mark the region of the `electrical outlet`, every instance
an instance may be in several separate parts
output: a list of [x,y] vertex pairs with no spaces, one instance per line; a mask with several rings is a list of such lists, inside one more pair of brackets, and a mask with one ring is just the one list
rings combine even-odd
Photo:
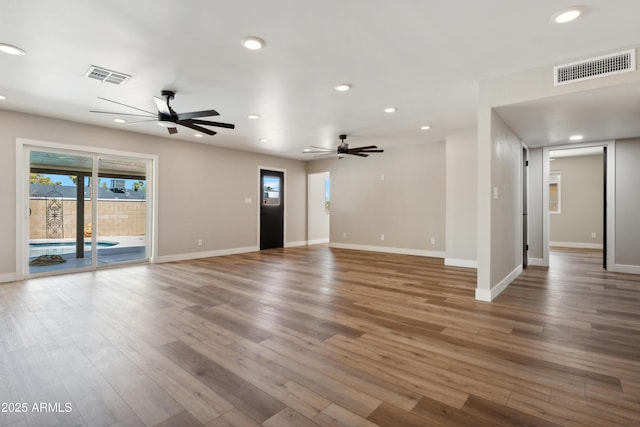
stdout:
[[591,238],[594,239],[598,238],[597,237],[597,233],[596,232],[592,232],[591,234]]
[[347,237],[347,233],[345,232],[344,231],[342,235],[343,239]]
[[431,245],[435,245],[436,244],[436,240],[435,237],[431,237],[430,240]]
[[198,239],[197,242],[197,246],[201,246],[199,247],[203,246],[203,239]]
[[380,240],[383,241],[385,240],[385,238],[384,234],[381,234],[380,236]]

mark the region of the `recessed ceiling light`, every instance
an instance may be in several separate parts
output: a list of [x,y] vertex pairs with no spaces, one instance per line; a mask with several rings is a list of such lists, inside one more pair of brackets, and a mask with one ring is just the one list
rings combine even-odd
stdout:
[[351,89],[352,85],[347,83],[342,83],[337,85],[333,88],[338,91],[343,92],[347,91]]
[[250,36],[252,37],[247,37],[243,39],[242,40],[242,45],[246,48],[252,50],[258,50],[262,48],[265,44],[264,40],[258,37]]
[[569,137],[570,141],[578,141],[583,140],[583,135],[573,135]]
[[393,113],[397,111],[397,109],[393,107],[387,107],[389,108],[385,108],[384,111],[386,113]]
[[119,124],[123,124],[126,123],[126,120],[121,118],[117,118],[113,119],[114,122]]
[[586,9],[581,6],[575,6],[570,8],[559,11],[552,15],[551,20],[553,22],[561,24],[570,22],[578,18],[584,13]]
[[26,52],[22,49],[16,46],[10,45],[11,44],[0,43],[0,51],[10,55],[21,56],[26,54]]
[[269,142],[269,139],[263,138],[259,139],[259,142],[263,142],[264,143]]
[[7,98],[5,95],[1,94],[0,95],[0,100],[6,100]]
[[419,129],[424,130],[430,130],[431,128],[431,126],[427,125],[423,126]]
[[200,133],[195,133],[193,136],[196,138],[203,138],[204,135]]
[[255,114],[252,114],[248,115],[248,118],[252,120],[255,120],[260,118],[262,116]]

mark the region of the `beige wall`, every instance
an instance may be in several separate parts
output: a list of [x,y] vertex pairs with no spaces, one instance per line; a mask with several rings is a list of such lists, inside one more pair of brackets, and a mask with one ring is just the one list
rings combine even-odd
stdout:
[[[602,245],[603,223],[603,155],[599,155],[559,158],[550,163],[550,172],[559,172],[561,176],[561,212],[549,215],[550,246],[567,244],[579,247],[589,247],[595,245]],[[591,238],[591,232],[596,232],[596,239]]]
[[[154,155],[158,156],[158,251],[157,256],[169,258],[221,250],[258,246],[258,166],[286,169],[286,243],[306,242],[306,167],[305,162],[218,148],[209,145],[115,130],[37,116],[0,110],[0,175],[4,185],[0,186],[0,217],[4,219],[0,224],[0,277],[8,277],[16,271],[16,139],[20,138]],[[224,134],[220,133],[211,139],[212,143],[224,140]],[[197,239],[203,239],[204,245],[197,247]],[[251,198],[251,203],[245,203],[245,197]]]
[[447,135],[445,149],[446,147],[446,254],[445,261],[450,265],[473,266],[477,264],[477,190],[474,184],[477,179],[477,130],[473,128]]
[[[346,245],[376,248],[397,248],[403,251],[443,256],[445,245],[445,143],[441,142],[432,144],[421,144],[405,147],[386,147],[383,155],[372,155],[366,159],[350,156],[339,160],[334,158],[309,162],[308,173],[331,171],[331,211],[330,242],[335,245]],[[384,242],[379,238],[382,233],[385,238]],[[430,244],[433,236],[436,244]],[[361,145],[367,145],[367,141],[363,140]]]
[[[492,237],[491,252],[491,282],[493,288],[522,264],[522,208],[521,173],[522,143],[520,139],[494,111],[492,118],[492,170],[491,209],[492,213],[491,222]],[[497,189],[497,199],[494,193]]]

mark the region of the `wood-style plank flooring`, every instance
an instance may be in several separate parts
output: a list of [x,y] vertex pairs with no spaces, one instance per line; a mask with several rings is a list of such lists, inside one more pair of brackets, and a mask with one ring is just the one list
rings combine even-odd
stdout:
[[156,265],[145,265],[29,280],[0,286],[0,410],[0,426],[266,426],[640,426],[640,276],[606,273],[599,266],[601,253],[594,251],[554,251],[550,269],[530,267],[492,304],[474,301],[475,270],[445,267],[439,259],[330,249],[322,245]]

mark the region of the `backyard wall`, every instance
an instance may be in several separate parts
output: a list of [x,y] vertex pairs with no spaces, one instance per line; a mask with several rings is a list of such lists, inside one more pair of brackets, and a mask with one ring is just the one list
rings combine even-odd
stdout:
[[[146,234],[146,225],[145,221],[146,211],[146,201],[136,200],[98,200],[98,206],[99,236],[141,236]],[[29,219],[30,239],[47,239],[46,216],[47,199],[30,199],[30,206],[31,214]],[[76,238],[76,199],[71,200],[63,200],[63,238]],[[92,222],[92,210],[89,200],[85,204],[84,223],[89,226]]]

